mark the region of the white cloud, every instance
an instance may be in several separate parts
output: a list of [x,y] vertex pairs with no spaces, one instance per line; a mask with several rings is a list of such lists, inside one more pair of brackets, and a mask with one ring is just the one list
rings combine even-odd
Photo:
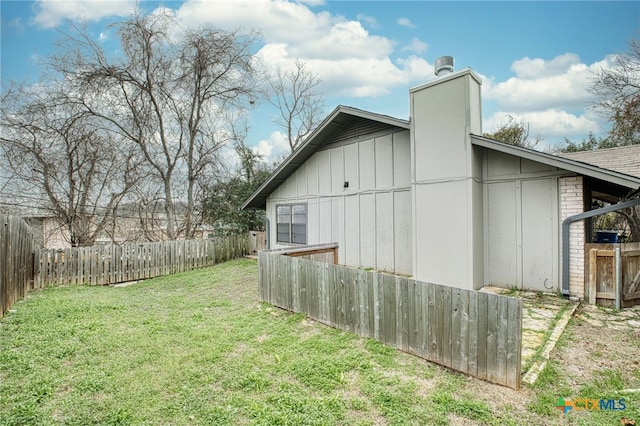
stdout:
[[325,4],[326,3],[325,0],[296,0],[297,3],[306,4],[310,6],[320,6]]
[[[288,69],[297,58],[305,61],[309,70],[319,74],[323,80],[325,95],[376,96],[387,94],[395,87],[409,85],[417,79],[422,80],[432,74],[421,74],[433,68],[423,59],[411,56],[392,61],[395,42],[389,38],[371,34],[360,21],[372,23],[366,16],[360,15],[357,21],[323,11],[314,12],[304,4],[284,1],[262,0],[239,0],[231,2],[217,3],[192,0],[184,3],[176,13],[185,28],[209,24],[222,28],[233,29],[239,27],[252,28],[260,32],[264,44],[257,54],[267,66],[280,66]],[[427,48],[426,44],[415,39],[404,52],[421,53]]]
[[529,124],[531,137],[542,136],[546,141],[561,142],[565,137],[575,140],[581,140],[591,132],[598,135],[607,131],[608,124],[605,117],[597,113],[591,106],[596,99],[589,91],[593,81],[594,73],[604,68],[612,68],[614,59],[610,57],[591,64],[582,63],[576,54],[567,53],[548,60],[537,58],[532,59],[527,57],[514,61],[511,68],[515,76],[501,82],[483,76],[483,98],[496,103],[500,111],[485,119],[484,124],[484,132],[492,132],[507,122],[506,116],[510,116],[521,122]]
[[265,140],[260,140],[257,145],[253,148],[254,152],[263,156],[263,161],[268,162],[280,158],[284,155],[288,155],[290,153],[290,149],[286,135],[278,131],[273,131],[270,135],[269,139]]
[[536,79],[541,77],[545,77],[561,75],[567,72],[572,66],[581,64],[579,56],[571,53],[568,53],[558,56],[549,61],[539,58],[531,59],[527,57],[514,61],[510,69],[515,72],[518,78],[527,79]]
[[519,112],[537,110],[580,108],[586,108],[595,98],[589,91],[595,72],[602,67],[610,66],[607,60],[588,65],[581,62],[578,56],[573,54],[564,54],[550,60],[524,58],[513,62],[512,69],[517,75],[502,82],[496,83],[491,80],[486,80],[483,89],[483,95],[488,99],[496,100],[501,109]]
[[113,0],[109,1],[103,0],[38,0],[35,4],[35,15],[33,21],[36,25],[45,28],[51,28],[60,24],[66,19],[82,19],[90,21],[96,21],[109,16],[126,16],[132,13],[136,5],[136,0]]
[[378,23],[376,19],[374,17],[363,14],[358,14],[357,16],[357,20],[362,22],[366,24],[370,27],[372,28],[376,28],[378,27]]
[[410,43],[405,46],[403,46],[401,50],[404,51],[410,51],[418,53],[421,53],[426,52],[429,46],[427,43],[423,42],[417,38],[413,38]]
[[578,115],[570,113],[566,111],[557,109],[547,109],[547,110],[518,113],[501,111],[496,113],[484,120],[483,127],[485,132],[492,133],[508,122],[509,115],[518,122],[527,123],[529,126],[529,138],[535,138],[539,136],[546,140],[556,140],[564,138],[581,137],[591,132],[596,134],[602,131],[602,127],[597,116],[587,111]]
[[402,17],[397,19],[397,23],[402,26],[409,28],[416,28],[416,25],[412,23],[412,21],[408,18]]
[[104,32],[101,32],[99,36],[99,40],[102,41],[106,41],[109,37],[108,33]]

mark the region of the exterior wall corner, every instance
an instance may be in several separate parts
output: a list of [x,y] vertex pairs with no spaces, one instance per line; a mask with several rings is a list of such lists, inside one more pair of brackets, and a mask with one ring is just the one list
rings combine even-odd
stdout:
[[[570,226],[569,269],[569,290],[571,295],[584,299],[585,273],[584,265],[585,225],[584,220],[573,222]],[[563,221],[568,217],[581,213],[585,211],[584,202],[584,181],[582,176],[572,176],[559,178],[560,214],[560,220]]]

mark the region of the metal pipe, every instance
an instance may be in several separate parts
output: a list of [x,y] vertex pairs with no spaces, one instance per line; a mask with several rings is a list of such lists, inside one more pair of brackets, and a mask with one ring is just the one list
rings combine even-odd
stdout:
[[640,204],[640,198],[623,202],[622,202],[609,206],[585,212],[567,217],[562,223],[562,295],[569,298],[569,251],[570,247],[569,228],[571,223],[602,214],[621,210],[625,208],[632,207]]
[[615,261],[616,265],[615,266],[616,270],[615,291],[615,307],[618,311],[621,309],[621,298],[620,300],[621,292],[622,273],[621,258],[621,250],[619,245],[615,249]]

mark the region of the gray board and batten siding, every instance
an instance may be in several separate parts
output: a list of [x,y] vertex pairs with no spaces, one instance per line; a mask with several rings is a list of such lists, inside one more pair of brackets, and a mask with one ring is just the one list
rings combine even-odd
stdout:
[[[266,200],[267,216],[275,218],[277,205],[304,204],[307,210],[307,244],[315,244],[333,241],[340,243],[339,263],[409,275],[412,273],[412,252],[410,150],[409,131],[403,128],[354,116],[344,127],[333,134],[302,164],[276,188],[272,191]],[[276,223],[271,223],[271,248],[289,246],[277,242]]]
[[369,338],[436,363],[479,378],[516,389],[520,388],[522,325],[522,299],[422,282],[407,278],[293,257],[262,250],[259,254],[259,293],[261,300],[290,311],[301,313],[321,323]]

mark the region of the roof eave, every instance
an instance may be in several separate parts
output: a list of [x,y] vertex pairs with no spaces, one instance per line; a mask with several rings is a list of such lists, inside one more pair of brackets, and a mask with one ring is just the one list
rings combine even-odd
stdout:
[[251,209],[258,210],[262,210],[266,208],[266,199],[272,191],[268,189],[273,186],[277,187],[289,177],[291,173],[287,173],[287,170],[292,167],[296,169],[302,165],[315,151],[321,147],[321,144],[315,143],[317,138],[323,134],[333,123],[336,118],[342,114],[345,114],[376,121],[404,129],[409,130],[410,126],[410,121],[399,119],[389,116],[377,114],[355,108],[340,105],[334,109],[312,133],[305,140],[302,144],[285,159],[267,179],[245,202],[241,207],[242,210]]
[[640,186],[640,178],[614,171],[609,169],[605,169],[586,163],[562,157],[504,143],[480,136],[471,134],[473,145],[516,156],[566,170],[598,179],[629,188],[636,189]]

